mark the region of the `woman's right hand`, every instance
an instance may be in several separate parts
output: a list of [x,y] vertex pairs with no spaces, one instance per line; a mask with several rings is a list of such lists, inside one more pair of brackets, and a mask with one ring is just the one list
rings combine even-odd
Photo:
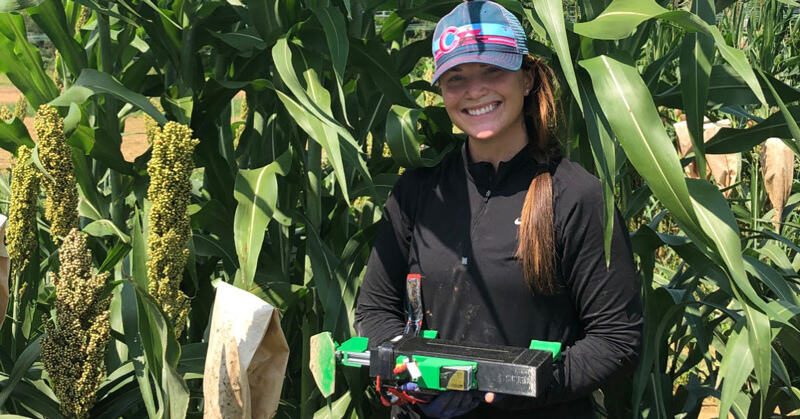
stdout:
[[446,391],[433,398],[429,403],[423,404],[416,404],[427,417],[436,418],[451,418],[461,416],[475,409],[484,399],[484,393],[476,391]]

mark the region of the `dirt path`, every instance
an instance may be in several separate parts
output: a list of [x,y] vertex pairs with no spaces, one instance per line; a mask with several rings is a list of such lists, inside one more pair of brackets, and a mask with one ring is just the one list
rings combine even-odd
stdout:
[[[125,121],[125,128],[122,134],[122,154],[126,160],[132,161],[137,157],[145,152],[149,146],[146,139],[144,121],[144,117],[128,117]],[[4,105],[13,111],[14,107],[21,93],[14,86],[0,86],[0,105]],[[8,151],[0,149],[0,170],[9,168],[11,164],[11,155]],[[28,116],[23,120],[32,138],[36,141],[36,135],[33,126],[33,116]]]

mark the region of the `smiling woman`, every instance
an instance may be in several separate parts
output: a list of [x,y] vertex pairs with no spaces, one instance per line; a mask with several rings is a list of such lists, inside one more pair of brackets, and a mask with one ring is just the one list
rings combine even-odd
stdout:
[[552,128],[555,115],[551,70],[540,60],[528,55],[525,37],[516,17],[494,2],[476,0],[462,3],[438,23],[432,47],[436,67],[431,83],[439,83],[445,108],[452,122],[468,136],[460,152],[449,153],[436,167],[407,170],[387,201],[383,222],[365,274],[356,312],[357,330],[376,346],[404,332],[405,277],[422,276],[423,328],[436,330],[446,340],[527,347],[531,339],[560,342],[566,349],[543,396],[532,398],[447,390],[426,403],[393,407],[393,417],[593,417],[589,393],[634,370],[640,350],[642,315],[628,235],[618,213],[612,237],[610,265],[605,262],[600,182],[578,165],[562,158]]

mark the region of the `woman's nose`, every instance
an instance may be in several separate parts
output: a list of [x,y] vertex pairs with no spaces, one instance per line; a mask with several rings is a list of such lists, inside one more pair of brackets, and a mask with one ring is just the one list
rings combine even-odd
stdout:
[[479,98],[486,94],[488,90],[486,84],[479,78],[471,78],[467,80],[466,93],[467,98]]

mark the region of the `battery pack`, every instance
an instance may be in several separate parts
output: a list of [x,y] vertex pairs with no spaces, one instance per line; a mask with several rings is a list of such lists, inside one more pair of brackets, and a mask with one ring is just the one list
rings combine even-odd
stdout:
[[[405,357],[414,362],[415,357],[426,360],[426,365],[430,365],[430,358],[448,361],[438,368],[438,379],[435,386],[441,389],[462,390],[474,389],[498,393],[534,397],[541,396],[552,379],[553,352],[516,347],[450,341],[439,339],[429,339],[417,336],[407,336],[394,342],[388,341],[370,351],[370,373],[372,377],[381,376],[382,381],[393,380],[392,370],[398,358]],[[464,361],[463,365],[452,361]]]

